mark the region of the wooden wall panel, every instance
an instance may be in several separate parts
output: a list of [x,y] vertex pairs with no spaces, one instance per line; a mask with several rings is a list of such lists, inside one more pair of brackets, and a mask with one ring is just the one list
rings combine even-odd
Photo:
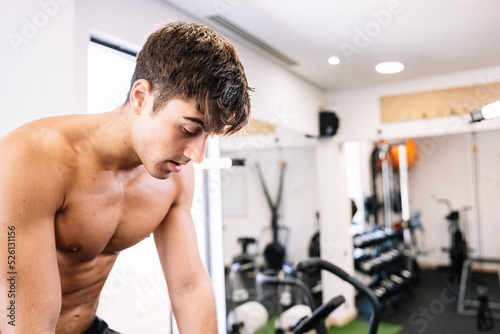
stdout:
[[473,110],[478,109],[484,105],[495,101],[500,100],[500,82],[494,83],[487,83],[479,85],[423,92],[400,95],[389,96],[380,98],[381,118],[382,123],[413,120],[467,114]]
[[251,119],[249,124],[245,130],[246,134],[251,135],[265,133],[273,133],[275,129],[273,125],[265,122],[260,121],[255,119]]

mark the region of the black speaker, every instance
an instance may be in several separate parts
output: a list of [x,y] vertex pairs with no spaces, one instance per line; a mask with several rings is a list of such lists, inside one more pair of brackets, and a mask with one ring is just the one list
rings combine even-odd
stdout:
[[320,111],[319,115],[320,137],[330,137],[336,134],[339,124],[339,120],[335,113],[334,112],[326,111]]

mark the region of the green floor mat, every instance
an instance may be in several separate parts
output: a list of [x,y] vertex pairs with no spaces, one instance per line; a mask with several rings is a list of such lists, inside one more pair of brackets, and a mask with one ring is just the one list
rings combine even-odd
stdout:
[[267,325],[265,329],[260,330],[255,333],[256,334],[273,334],[275,333],[274,328],[274,324],[277,318],[275,315],[273,318],[272,316],[270,320],[269,320]]
[[[328,329],[328,334],[368,334],[369,323],[360,321],[354,321],[342,327],[332,327]],[[405,326],[383,323],[379,323],[377,334],[396,334],[400,332]]]
[[[328,329],[328,334],[368,334],[369,323],[361,321],[354,321],[342,327],[332,327]],[[396,325],[384,323],[380,323],[378,329],[377,334],[396,334],[400,332],[405,326],[400,325]],[[274,334],[274,324],[277,318],[278,317],[272,317],[268,323],[266,328],[255,333],[257,334]]]

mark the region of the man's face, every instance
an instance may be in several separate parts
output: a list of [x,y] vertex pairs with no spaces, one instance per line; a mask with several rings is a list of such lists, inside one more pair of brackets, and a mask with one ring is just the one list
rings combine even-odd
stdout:
[[166,179],[174,172],[180,172],[183,166],[189,162],[201,163],[204,157],[206,142],[208,135],[204,128],[204,123],[203,115],[197,111],[195,102],[189,100],[173,99],[153,113],[151,102],[140,115],[133,134],[134,148],[146,169],[154,178]]

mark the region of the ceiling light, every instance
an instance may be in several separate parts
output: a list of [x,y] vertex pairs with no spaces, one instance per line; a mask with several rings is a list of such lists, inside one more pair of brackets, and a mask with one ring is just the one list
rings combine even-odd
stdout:
[[485,119],[492,119],[498,117],[500,117],[500,101],[496,101],[488,104],[484,106],[479,110],[474,111],[470,113],[472,120],[472,122],[477,122],[481,121]]
[[337,57],[333,56],[328,59],[328,63],[332,65],[336,65],[340,63],[340,59]]
[[376,65],[375,70],[379,73],[385,74],[389,74],[401,72],[404,68],[403,64],[399,62],[386,62]]

